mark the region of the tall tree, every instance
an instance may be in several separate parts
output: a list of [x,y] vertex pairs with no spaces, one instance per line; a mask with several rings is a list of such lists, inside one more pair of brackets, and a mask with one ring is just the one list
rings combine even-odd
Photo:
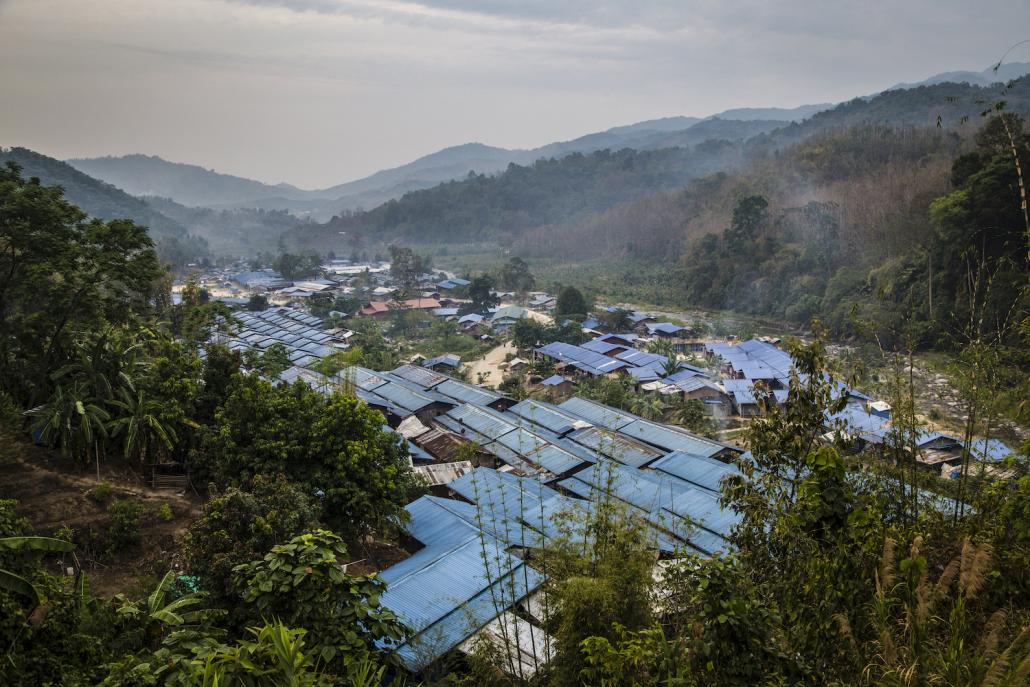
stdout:
[[499,286],[503,289],[516,291],[522,293],[529,291],[535,287],[535,279],[531,272],[527,263],[520,257],[513,257],[504,265],[501,268],[498,275],[498,280]]
[[334,392],[327,396],[301,383],[276,386],[253,375],[237,375],[229,395],[217,413],[214,425],[203,430],[201,446],[189,464],[204,479],[210,478],[219,486],[239,485],[258,475],[272,476],[282,474],[311,493],[318,493],[323,505],[326,523],[347,536],[359,536],[383,526],[401,515],[415,489],[415,480],[397,435],[383,431],[384,417],[360,400]]
[[589,307],[585,298],[579,290],[572,286],[564,286],[559,291],[556,301],[555,316],[558,318],[585,318],[589,311]]
[[471,312],[484,313],[501,302],[494,292],[495,286],[495,282],[493,277],[484,273],[473,278],[468,288],[468,297],[471,302],[465,309]]

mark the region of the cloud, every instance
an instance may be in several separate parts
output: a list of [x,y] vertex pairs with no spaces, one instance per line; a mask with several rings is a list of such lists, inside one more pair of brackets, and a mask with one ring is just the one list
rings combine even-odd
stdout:
[[[440,148],[473,140],[508,147],[531,147],[638,120],[674,115],[702,115],[740,106],[785,106],[841,100],[943,71],[987,67],[1030,26],[1030,4],[1022,0],[986,0],[976,5],[959,0],[855,1],[667,0],[229,0],[0,0],[0,83],[6,98],[0,113],[0,145],[27,145],[61,157],[145,152],[265,180],[324,187],[407,161]],[[1028,59],[1030,49],[1009,59]]]

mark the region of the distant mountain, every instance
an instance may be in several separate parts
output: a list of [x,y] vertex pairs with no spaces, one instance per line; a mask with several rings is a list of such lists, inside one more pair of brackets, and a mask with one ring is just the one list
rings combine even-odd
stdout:
[[498,148],[480,143],[470,143],[449,147],[397,167],[380,171],[361,179],[318,190],[304,190],[285,184],[271,185],[235,176],[223,174],[194,165],[169,162],[155,156],[137,155],[68,160],[69,164],[86,173],[105,180],[135,195],[170,198],[183,205],[222,209],[253,208],[288,211],[298,216],[324,220],[343,211],[373,208],[408,192],[432,187],[440,183],[466,177],[469,173],[492,174],[502,171],[510,164],[530,165],[537,160],[608,149],[648,150],[677,145],[695,145],[711,138],[738,140],[769,130],[779,124],[802,118],[826,106],[808,105],[790,110],[775,108],[740,109],[703,119],[692,117],[670,117],[634,123],[527,150]]
[[799,122],[810,117],[819,112],[833,108],[834,103],[822,103],[820,104],[804,105],[794,108],[778,108],[774,107],[764,108],[738,108],[726,110],[713,116],[721,119],[746,121],[759,120],[771,120],[783,122]]
[[[575,153],[587,154],[600,150],[648,150],[676,146],[695,146],[709,140],[741,141],[770,134],[778,128],[797,129],[782,136],[778,140],[794,140],[794,135],[809,135],[810,129],[857,121],[894,124],[932,124],[941,111],[953,111],[957,108],[928,100],[921,111],[906,95],[904,104],[880,101],[872,108],[857,107],[858,101],[872,102],[874,95],[846,103],[843,111],[830,104],[812,104],[791,108],[735,108],[704,118],[677,116],[637,122],[526,150],[498,148],[480,143],[468,143],[442,149],[403,165],[380,171],[364,178],[322,189],[305,190],[286,184],[272,185],[191,165],[169,162],[157,157],[141,155],[69,160],[75,168],[115,185],[134,195],[150,195],[170,198],[183,205],[224,209],[251,208],[288,211],[297,216],[322,221],[341,213],[374,207],[412,191],[430,188],[444,182],[463,179],[471,173],[494,174],[503,171],[509,164],[530,165],[541,159],[556,158]],[[1001,66],[996,74],[991,68],[980,72],[947,72],[914,84],[898,84],[883,93],[898,93],[951,84],[955,93],[963,93],[964,84],[982,87],[1030,73],[1030,63],[1014,63]],[[811,121],[807,129],[796,128]]]
[[301,199],[305,197],[305,193],[287,184],[269,185],[253,180],[217,172],[195,165],[170,162],[156,156],[135,154],[118,157],[85,158],[67,160],[68,164],[84,173],[112,184],[133,195],[170,197],[187,206],[205,206],[223,203],[240,203],[273,196]]
[[145,197],[146,202],[157,211],[189,229],[190,233],[204,239],[213,254],[221,256],[250,257],[260,252],[275,253],[281,236],[288,231],[306,225],[305,221],[283,210],[246,208],[227,210],[187,207],[167,198]]
[[1030,74],[1030,62],[1014,63],[1001,64],[996,73],[992,67],[979,72],[969,71],[954,71],[941,73],[915,83],[899,83],[885,90],[908,89],[945,83],[965,83],[976,86],[989,86],[995,83],[1005,83],[1011,80]]
[[[495,176],[476,175],[408,194],[369,211],[338,218],[327,224],[310,224],[288,233],[293,244],[324,250],[345,250],[341,231],[351,239],[435,244],[490,241],[517,246],[524,235],[533,238],[522,247],[526,251],[534,241],[545,247],[554,245],[543,238],[566,234],[570,223],[584,222],[590,227],[589,217],[628,202],[645,202],[677,190],[713,172],[731,171],[756,160],[776,160],[772,153],[787,151],[814,137],[853,130],[866,131],[865,136],[842,137],[831,160],[818,160],[826,174],[837,170],[843,179],[857,162],[881,164],[874,156],[890,154],[890,145],[864,149],[864,140],[877,141],[881,130],[904,142],[906,130],[917,136],[929,131],[957,146],[959,130],[970,133],[980,126],[982,103],[1005,97],[1012,112],[1030,114],[1030,76],[1017,81],[1007,92],[951,82],[883,93],[870,99],[857,98],[798,122],[707,119],[681,132],[633,132],[637,140],[650,140],[644,148],[542,158],[529,165],[510,166]],[[593,250],[619,251],[649,241],[650,224],[625,220],[618,240],[589,245]],[[663,208],[655,217],[665,216],[668,204],[657,200],[653,206]],[[819,146],[811,146],[804,155],[818,155]],[[590,243],[592,237],[581,235],[576,239]]]

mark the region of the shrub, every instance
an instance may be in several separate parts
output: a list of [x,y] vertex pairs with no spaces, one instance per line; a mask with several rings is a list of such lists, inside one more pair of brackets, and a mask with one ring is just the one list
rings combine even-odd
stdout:
[[157,511],[157,514],[160,519],[165,522],[171,522],[174,518],[174,514],[172,509],[169,504],[165,503],[160,506]]
[[105,481],[95,487],[88,492],[87,493],[87,497],[97,505],[104,505],[109,502],[112,494],[112,487],[109,483]]
[[105,538],[106,552],[111,555],[137,545],[141,538],[139,527],[140,517],[144,512],[144,508],[139,502],[129,499],[125,499],[114,502],[108,509],[109,521]]

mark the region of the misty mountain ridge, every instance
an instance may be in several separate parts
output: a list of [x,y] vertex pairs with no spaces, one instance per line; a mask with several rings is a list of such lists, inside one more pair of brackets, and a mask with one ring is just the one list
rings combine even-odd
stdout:
[[[183,205],[219,209],[252,208],[285,210],[300,216],[323,220],[341,212],[373,208],[408,192],[423,189],[475,173],[494,174],[504,170],[509,164],[529,165],[539,159],[610,149],[632,148],[639,150],[696,145],[710,139],[741,140],[773,131],[779,125],[795,124],[833,110],[834,104],[826,103],[787,108],[736,107],[704,118],[681,116],[664,117],[618,126],[565,141],[555,142],[531,149],[508,149],[475,142],[450,146],[397,167],[382,170],[366,177],[323,189],[305,190],[286,183],[272,185],[194,165],[167,161],[157,156],[135,155],[67,160],[76,169],[112,184],[133,195],[168,197]],[[1017,78],[1030,72],[1030,63],[1009,63],[995,70],[943,72],[916,83],[896,84],[881,93],[949,83],[964,83],[983,87]]]
[[[701,142],[698,137],[683,135],[687,131],[705,123],[719,129],[718,136],[738,140],[756,133],[755,121],[762,121],[756,128],[765,131],[787,122],[803,119],[828,105],[806,105],[796,108],[742,108],[704,118],[688,117],[669,117],[643,121],[589,134],[567,141],[555,142],[532,149],[507,149],[476,142],[450,146],[398,167],[382,170],[364,178],[322,189],[306,190],[284,183],[273,185],[229,174],[224,174],[196,165],[166,161],[158,156],[135,154],[126,156],[70,159],[68,163],[80,171],[113,184],[133,195],[166,197],[186,206],[232,209],[244,207],[287,210],[296,214],[325,220],[341,211],[371,208],[410,191],[432,187],[439,183],[465,177],[470,173],[493,174],[502,171],[510,164],[528,165],[539,159],[577,153],[588,153],[607,148],[650,149]],[[669,143],[676,133],[684,143]],[[695,132],[699,135],[706,133],[703,127]]]
[[984,87],[999,83],[1004,83],[1024,76],[1030,72],[1030,62],[1013,62],[1000,65],[996,72],[993,66],[978,72],[970,71],[954,71],[944,72],[915,83],[899,83],[884,90],[888,91],[903,89],[908,89],[945,83],[966,83],[971,85]]

